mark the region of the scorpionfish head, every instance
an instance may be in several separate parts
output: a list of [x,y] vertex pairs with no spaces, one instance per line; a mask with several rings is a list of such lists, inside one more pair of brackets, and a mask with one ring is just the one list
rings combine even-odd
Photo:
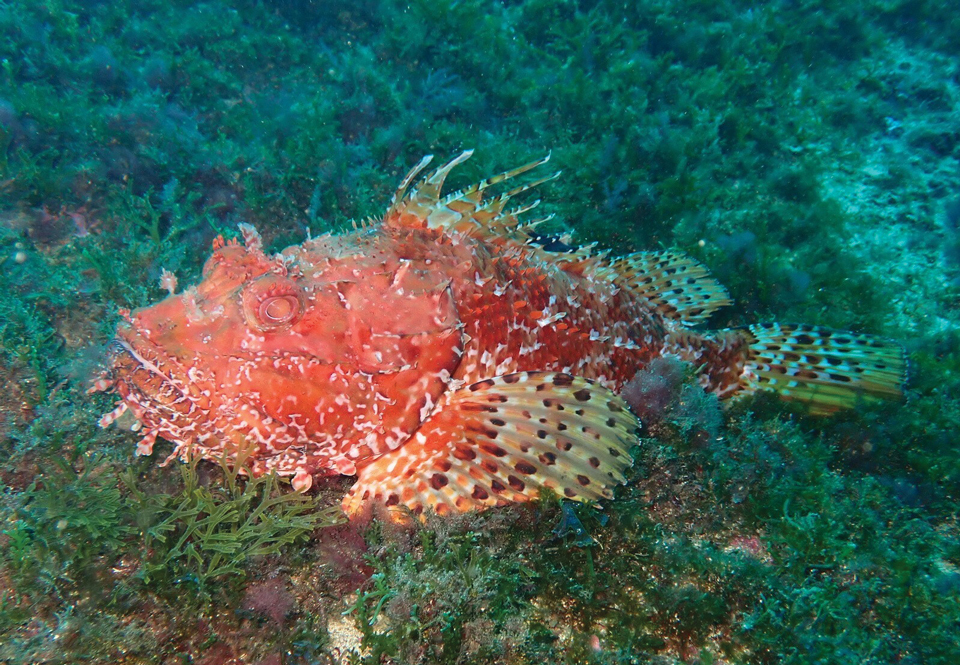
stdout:
[[339,243],[311,241],[267,257],[253,227],[242,227],[247,245],[216,243],[199,284],[154,305],[125,314],[112,349],[109,372],[100,388],[116,390],[123,402],[100,422],[107,425],[129,410],[145,435],[137,451],[149,455],[158,436],[175,444],[174,456],[240,462],[257,476],[271,469],[293,478],[297,489],[309,488],[315,475],[356,473],[358,466],[401,445],[411,436],[446,387],[463,351],[459,323],[449,286],[388,252],[349,252]]

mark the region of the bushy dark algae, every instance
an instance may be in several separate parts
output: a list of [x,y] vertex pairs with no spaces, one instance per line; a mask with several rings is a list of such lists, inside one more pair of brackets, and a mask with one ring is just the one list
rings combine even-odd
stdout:
[[[960,16],[951,3],[895,0],[842,3],[664,0],[627,4],[602,0],[283,2],[28,2],[6,3],[0,18],[0,366],[5,381],[0,400],[0,660],[5,662],[226,663],[954,663],[960,650],[960,492],[957,231],[957,40]],[[613,500],[595,508],[565,506],[557,499],[399,530],[385,524],[334,526],[343,485],[334,479],[306,499],[269,476],[254,481],[209,464],[159,466],[170,446],[145,459],[133,456],[136,433],[95,427],[110,401],[85,394],[122,309],[157,300],[161,269],[173,270],[183,285],[195,281],[213,238],[252,222],[274,249],[381,212],[400,173],[428,153],[451,155],[468,146],[478,150],[453,187],[549,151],[564,176],[544,191],[544,211],[558,215],[542,232],[575,245],[596,241],[618,253],[669,246],[690,253],[710,267],[737,303],[714,316],[712,328],[757,320],[804,321],[898,338],[908,350],[912,375],[905,401],[816,419],[764,395],[721,408],[698,388],[694,368],[657,364],[636,379],[629,397],[644,419],[631,476]]]

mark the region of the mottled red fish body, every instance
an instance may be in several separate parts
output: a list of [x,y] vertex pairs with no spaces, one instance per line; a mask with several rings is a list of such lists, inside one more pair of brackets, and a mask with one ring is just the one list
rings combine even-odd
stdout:
[[242,225],[243,243],[217,241],[200,283],[155,305],[124,315],[110,360],[110,376],[97,386],[115,390],[122,401],[101,421],[105,426],[129,410],[144,432],[137,452],[149,455],[158,436],[175,444],[174,457],[236,460],[241,453],[255,475],[274,470],[305,491],[319,474],[360,474],[343,507],[352,515],[374,502],[402,511],[460,511],[532,499],[546,489],[579,501],[610,497],[629,465],[638,420],[616,394],[640,369],[661,355],[677,356],[700,367],[700,384],[724,398],[768,387],[824,413],[851,405],[860,397],[897,397],[904,376],[900,347],[872,338],[810,327],[770,325],[717,333],[700,333],[694,328],[730,299],[700,264],[676,252],[646,252],[612,260],[587,248],[554,254],[537,245],[531,229],[544,220],[519,221],[535,204],[508,210],[506,201],[554,175],[486,199],[485,190],[541,165],[542,159],[441,198],[440,189],[449,170],[470,155],[465,153],[409,188],[429,160],[424,160],[405,178],[380,224],[340,236],[323,236],[268,256],[254,228]]

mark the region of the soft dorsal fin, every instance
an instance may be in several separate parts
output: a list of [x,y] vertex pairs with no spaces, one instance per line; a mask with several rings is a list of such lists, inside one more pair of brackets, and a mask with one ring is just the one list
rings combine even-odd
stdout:
[[695,325],[707,319],[715,310],[732,302],[723,286],[713,278],[702,264],[679,252],[662,251],[636,253],[618,259],[612,267],[617,276],[615,280],[619,285],[645,298],[662,315],[688,325]]
[[397,190],[384,217],[384,223],[389,226],[399,226],[469,231],[481,228],[500,233],[509,232],[519,225],[517,216],[536,206],[536,202],[530,205],[508,210],[505,205],[511,198],[557,177],[558,172],[518,186],[501,194],[484,199],[484,191],[497,184],[527,172],[547,162],[549,155],[516,168],[508,170],[463,189],[441,197],[442,184],[452,169],[472,156],[473,150],[468,150],[431,172],[411,192],[406,192],[413,181],[431,161],[432,156],[425,157],[405,176]]
[[578,502],[612,497],[612,487],[625,481],[624,473],[632,462],[628,449],[637,442],[634,432],[640,424],[620,397],[601,385],[566,373],[522,372],[485,379],[444,395],[433,412],[409,441],[363,468],[356,484],[342,502],[347,515],[356,515],[366,503],[380,503],[399,511],[394,516],[400,520],[408,510],[418,515],[427,508],[440,514],[469,511],[510,502],[521,502],[537,498],[545,488]]

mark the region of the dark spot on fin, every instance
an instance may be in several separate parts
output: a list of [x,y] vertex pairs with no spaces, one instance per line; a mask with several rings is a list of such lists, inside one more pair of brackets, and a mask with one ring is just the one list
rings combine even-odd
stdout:
[[[356,512],[363,503],[362,492],[371,488],[376,496],[398,496],[400,507],[422,506],[440,512],[482,509],[500,503],[536,499],[545,488],[577,501],[594,501],[612,496],[612,488],[624,481],[624,473],[632,462],[627,450],[636,442],[637,420],[616,394],[596,383],[564,373],[530,372],[488,378],[454,392],[421,425],[416,435],[399,449],[383,455],[361,471],[358,481],[343,503],[348,514]],[[499,396],[496,417],[476,408],[488,404],[492,396]]]
[[738,390],[743,395],[761,389],[775,390],[783,399],[805,403],[813,414],[828,414],[843,409],[855,408],[860,401],[896,400],[901,398],[906,376],[906,362],[903,349],[898,344],[867,335],[858,335],[810,325],[785,325],[766,323],[751,326],[742,332],[749,345],[744,375],[752,377],[751,381],[743,380]]
[[568,253],[575,252],[576,248],[564,242],[561,235],[539,233],[530,229],[527,233],[532,243],[540,246],[544,250],[557,253]]
[[679,321],[686,325],[695,325],[707,319],[713,311],[732,302],[723,286],[712,277],[703,265],[690,257],[675,251],[653,251],[630,254],[613,263],[612,268],[618,276],[615,281],[620,286],[630,290],[648,302],[661,316]]

